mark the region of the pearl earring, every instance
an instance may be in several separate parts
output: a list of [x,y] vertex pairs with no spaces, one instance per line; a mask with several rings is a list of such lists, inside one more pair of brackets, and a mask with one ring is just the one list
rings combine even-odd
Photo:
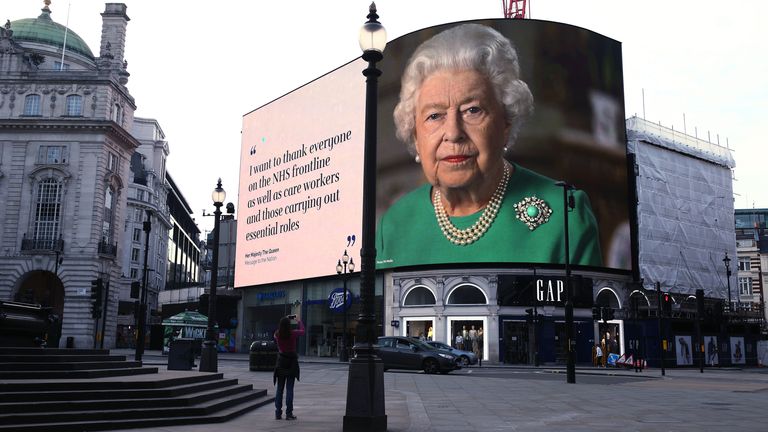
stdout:
[[420,157],[417,153],[414,158],[416,163],[420,163],[421,161]]

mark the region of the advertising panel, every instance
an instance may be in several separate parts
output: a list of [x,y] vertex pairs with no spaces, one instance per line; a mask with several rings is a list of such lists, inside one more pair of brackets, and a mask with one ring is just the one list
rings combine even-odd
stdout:
[[[379,64],[377,200],[377,269],[472,263],[505,264],[562,264],[565,260],[564,216],[568,207],[569,259],[573,265],[631,271],[628,183],[620,43],[584,29],[558,23],[530,20],[486,20],[443,25],[420,30],[390,41]],[[335,261],[346,247],[353,260],[359,264],[362,194],[365,63],[358,59],[246,115],[243,120],[236,287],[335,274]],[[566,195],[556,181],[568,183]],[[323,145],[330,137],[337,143]]]

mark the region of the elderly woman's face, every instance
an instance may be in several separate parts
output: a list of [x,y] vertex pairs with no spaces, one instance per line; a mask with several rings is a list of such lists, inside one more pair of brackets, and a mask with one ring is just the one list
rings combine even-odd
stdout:
[[435,72],[423,82],[417,99],[415,113],[415,142],[425,175],[431,184],[444,190],[450,188],[473,189],[497,181],[503,166],[503,149],[508,137],[509,127],[506,123],[503,106],[497,99],[490,82],[483,74],[473,70],[447,70]]

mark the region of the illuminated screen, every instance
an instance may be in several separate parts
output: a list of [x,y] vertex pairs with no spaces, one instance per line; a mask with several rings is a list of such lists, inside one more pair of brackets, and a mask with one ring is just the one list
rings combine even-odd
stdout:
[[[509,264],[563,264],[565,257],[565,207],[569,208],[569,261],[577,266],[631,270],[631,256],[623,88],[620,43],[585,29],[562,24],[531,20],[486,20],[443,25],[417,31],[389,42],[379,64],[377,200],[377,269],[472,263]],[[336,274],[335,263],[346,249],[359,269],[361,221],[365,78],[360,74],[367,64],[358,59],[244,116],[239,199],[236,287]],[[412,86],[412,115],[400,115],[401,124],[413,123],[409,131],[414,150],[397,138],[393,111],[400,100],[401,82],[407,62],[423,42],[452,28],[459,36],[448,39],[448,52],[474,51],[483,41],[474,39],[477,29],[454,28],[473,23],[500,32],[503,44],[510,42],[518,57],[519,75],[514,78],[526,84],[532,98],[532,104],[519,103],[519,82],[508,92],[509,79],[488,79],[488,71],[471,70],[446,72],[438,67]],[[429,57],[440,50],[425,50],[429,63],[442,64],[449,61]],[[558,180],[573,186],[565,196]],[[529,116],[515,111],[516,107],[528,105]],[[511,130],[517,130],[516,139],[506,140]],[[459,40],[464,46],[450,47]],[[507,100],[507,109],[498,100]]]

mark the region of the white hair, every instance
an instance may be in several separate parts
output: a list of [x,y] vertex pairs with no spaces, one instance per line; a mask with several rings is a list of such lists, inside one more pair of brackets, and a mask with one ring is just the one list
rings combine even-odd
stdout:
[[393,113],[397,137],[408,145],[410,152],[415,153],[414,131],[415,127],[415,105],[421,85],[433,73],[443,70],[474,70],[484,74],[491,84],[497,99],[504,106],[506,121],[510,128],[507,146],[513,145],[522,122],[533,110],[533,97],[526,83],[519,79],[519,65],[517,53],[510,40],[495,30],[487,26],[478,24],[463,24],[444,31],[424,42],[418,47],[409,60],[402,77],[400,99]]

